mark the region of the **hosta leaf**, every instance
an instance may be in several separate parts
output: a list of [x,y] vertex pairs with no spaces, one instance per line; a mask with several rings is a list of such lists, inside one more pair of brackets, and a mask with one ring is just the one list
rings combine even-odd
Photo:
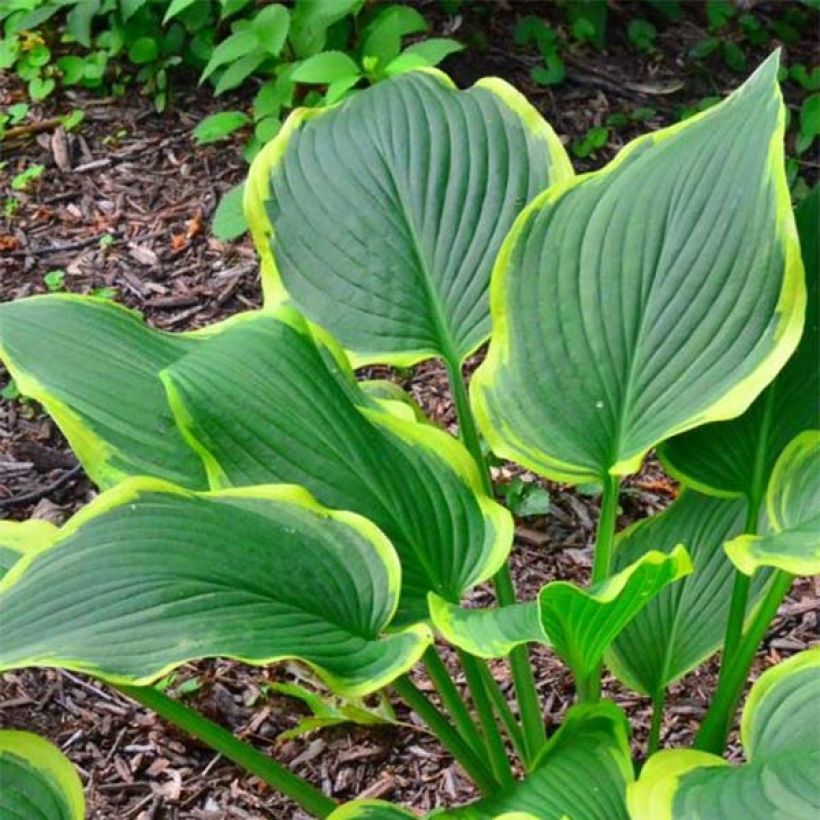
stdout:
[[765,672],[753,686],[743,712],[741,735],[747,764],[731,767],[720,757],[695,750],[663,750],[649,759],[638,781],[629,787],[628,803],[632,820],[665,820],[669,818],[707,817],[716,820],[734,820],[740,816],[754,820],[769,820],[774,817],[799,819],[817,816],[820,811],[820,782],[816,776],[820,765],[820,713],[816,707],[820,696],[820,648],[799,653]]
[[627,817],[625,802],[626,787],[634,778],[629,748],[629,729],[624,714],[611,701],[598,704],[575,706],[568,711],[563,724],[549,740],[537,758],[533,770],[525,779],[489,798],[467,807],[444,813],[440,816],[461,820],[491,820],[507,812],[527,812],[542,820],[562,820],[567,817],[589,820],[617,820]]
[[404,820],[418,816],[400,807],[385,801],[377,800],[358,800],[340,806],[329,815],[328,820]]
[[48,545],[57,533],[57,528],[49,522],[44,520],[33,519],[25,522],[7,521],[0,521],[0,580],[21,557],[28,552],[42,548]]
[[659,450],[666,469],[689,485],[712,494],[743,494],[757,504],[762,499],[776,460],[786,445],[801,431],[820,426],[818,399],[820,395],[820,294],[818,287],[820,272],[820,244],[818,240],[820,220],[820,187],[817,187],[795,213],[806,273],[808,296],[804,331],[798,348],[772,383],[755,401],[743,415],[734,420],[705,425],[668,441]]
[[488,287],[490,268],[503,238],[525,203],[549,184],[571,177],[571,166],[557,136],[523,97],[500,79],[484,79],[467,91],[457,91],[441,72],[417,70],[365,90],[336,108],[293,114],[280,133],[253,162],[245,200],[248,219],[263,265],[263,283],[268,304],[289,297],[310,319],[328,328],[358,360],[408,364],[430,356],[443,356],[456,364],[489,337]]
[[570,666],[577,681],[582,682],[598,669],[604,652],[623,629],[665,586],[691,572],[691,564],[685,549],[678,545],[667,554],[657,551],[642,552],[633,563],[611,578],[588,589],[563,581],[549,583],[541,589],[537,600],[494,609],[463,609],[431,595],[429,600],[431,617],[435,627],[449,642],[477,656],[491,658],[505,656],[517,645],[527,642],[548,643]]
[[481,609],[467,609],[448,602],[431,592],[429,599],[431,619],[437,631],[450,643],[476,656],[486,658],[495,658],[507,656],[515,646],[528,642],[549,644],[549,640],[544,632],[540,617],[539,608],[536,602],[518,603],[502,607]]
[[782,367],[800,339],[805,299],[802,266],[783,164],[784,110],[777,82],[776,54],[727,100],[700,115],[635,140],[605,169],[550,187],[521,214],[501,251],[492,282],[493,337],[487,358],[475,376],[471,392],[479,423],[495,452],[549,477],[578,483],[636,471],[647,450],[669,436],[713,420],[740,415]]
[[149,332],[134,313],[106,300],[62,294],[13,301],[0,306],[0,357],[22,393],[39,401],[59,426],[90,477],[102,487],[112,486],[127,475],[146,474],[174,481],[187,487],[203,489],[208,485],[201,463],[175,427],[158,372],[197,344],[196,335]]
[[85,802],[81,782],[72,765],[52,743],[34,734],[24,731],[0,730],[0,816],[6,820],[82,820],[85,816]]
[[49,548],[24,556],[0,583],[0,670],[30,665],[68,667],[114,682],[148,684],[187,660],[224,655],[257,664],[295,657],[311,665],[332,689],[352,696],[375,690],[410,668],[431,641],[428,630],[421,625],[380,638],[396,608],[401,571],[393,547],[372,523],[352,513],[328,511],[300,487],[281,485],[197,494],[154,479],[136,478],[109,490],[72,518]]
[[596,673],[604,653],[625,626],[667,585],[691,572],[692,566],[686,550],[678,545],[668,554],[652,551],[646,553],[633,563],[610,578],[593,586],[587,590],[565,581],[548,583],[539,594],[541,622],[554,650],[570,667],[577,682],[583,682]]
[[820,430],[810,430],[800,434],[783,450],[773,470],[767,493],[767,511],[772,530],[762,536],[742,535],[725,545],[726,553],[739,570],[750,576],[762,566],[775,567],[792,574],[809,575],[820,573]]
[[[623,531],[617,538],[614,559],[615,569],[620,570],[632,564],[651,549],[669,553],[680,543],[686,547],[693,565],[693,572],[659,592],[631,621],[620,633],[606,654],[607,665],[619,679],[637,691],[656,697],[670,684],[698,665],[719,649],[723,640],[735,570],[723,550],[724,542],[744,529],[745,505],[742,499],[709,498],[692,491],[684,491],[665,512],[643,520]],[[753,581],[748,605],[750,610],[762,596],[767,576],[761,574]]]
[[328,507],[356,511],[374,521],[390,538],[402,562],[402,593],[399,621],[427,618],[426,594],[431,590],[454,602],[472,585],[491,576],[507,555],[512,539],[512,522],[509,514],[482,491],[476,466],[459,442],[433,426],[378,409],[329,350],[317,344],[304,320],[291,308],[280,307],[274,315],[266,312],[226,330],[162,373],[177,420],[195,449],[201,453],[213,486],[239,486],[286,481],[304,486]]

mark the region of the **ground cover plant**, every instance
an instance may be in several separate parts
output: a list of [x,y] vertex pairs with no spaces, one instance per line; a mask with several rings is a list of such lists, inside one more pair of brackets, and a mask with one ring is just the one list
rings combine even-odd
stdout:
[[[135,315],[107,301],[63,295],[23,300],[0,307],[1,356],[23,393],[39,400],[57,421],[103,494],[59,531],[41,523],[4,525],[8,572],[0,585],[5,631],[0,652],[2,668],[45,664],[81,670],[112,683],[263,777],[317,815],[389,817],[401,811],[370,802],[338,808],[322,794],[150,685],[185,659],[225,654],[259,664],[290,656],[306,661],[342,697],[357,697],[389,685],[430,725],[486,796],[453,814],[477,818],[522,811],[538,817],[688,816],[704,799],[731,812],[738,793],[750,807],[802,816],[817,802],[810,703],[818,688],[817,652],[808,652],[762,676],[746,700],[743,727],[747,766],[727,769],[719,757],[755,650],[794,575],[817,573],[816,298],[809,299],[783,168],[783,117],[773,57],[726,102],[678,126],[639,138],[601,172],[576,177],[558,139],[527,102],[503,82],[489,80],[457,93],[439,73],[414,72],[363,93],[337,108],[298,112],[253,167],[246,195],[249,220],[262,260],[266,307],[199,332],[173,335],[150,330]],[[604,487],[593,575],[587,588],[559,581],[546,585],[535,601],[516,602],[505,560],[511,542],[512,520],[493,497],[480,437],[497,453],[563,482],[598,482]],[[628,685],[653,697],[660,717],[666,686],[723,646],[728,659],[694,751],[664,750],[651,758],[636,782],[624,714],[598,694],[602,663]],[[350,361],[404,364],[441,356],[450,375],[463,444],[429,424],[400,392],[353,380]],[[689,487],[668,510],[614,537],[619,482],[661,441],[664,461]],[[524,645],[546,643],[573,671],[580,701],[547,741]],[[472,714],[461,700],[433,648],[431,627],[457,647],[471,688]],[[816,191],[798,213],[809,290],[816,289]],[[519,704],[508,705],[482,660],[510,655]],[[492,575],[500,607],[475,610],[459,606],[465,591]],[[427,666],[449,720],[404,674],[420,660]],[[490,336],[490,350],[466,393],[462,364]],[[772,808],[757,790],[773,781],[785,784]],[[657,717],[650,747],[659,746]]]

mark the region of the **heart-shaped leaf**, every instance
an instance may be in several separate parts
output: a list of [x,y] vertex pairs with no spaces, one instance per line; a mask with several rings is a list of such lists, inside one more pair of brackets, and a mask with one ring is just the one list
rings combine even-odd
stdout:
[[783,450],[772,472],[767,493],[767,511],[772,531],[760,536],[742,535],[725,544],[726,553],[741,572],[751,576],[761,567],[773,567],[795,575],[811,575],[820,573],[820,430],[809,430],[800,434]]
[[8,820],[82,820],[85,816],[85,801],[81,782],[74,768],[56,746],[37,735],[24,731],[0,730],[0,816]]
[[68,522],[48,548],[25,555],[0,582],[0,612],[4,630],[0,639],[0,669],[28,666],[56,666],[86,672],[108,681],[147,685],[186,660],[224,655],[260,665],[293,657],[310,664],[333,690],[358,696],[384,686],[413,665],[430,642],[430,632],[422,625],[381,637],[399,601],[400,567],[392,546],[372,523],[352,513],[328,511],[300,487],[281,485],[197,494],[154,479],[133,478],[102,494]]
[[775,54],[729,99],[698,116],[633,141],[604,169],[550,187],[521,214],[501,251],[492,281],[493,336],[488,356],[473,380],[472,397],[480,426],[495,452],[546,476],[575,483],[635,472],[647,450],[668,437],[706,422],[740,415],[777,373],[797,345],[801,332],[805,300],[802,266],[783,164],[784,110],[777,81],[778,60]]
[[[726,556],[723,547],[725,541],[743,530],[745,518],[743,499],[711,498],[687,489],[662,513],[639,522],[620,533],[616,541],[614,564],[616,571],[628,567],[651,549],[669,553],[680,543],[685,546],[693,564],[693,572],[658,593],[622,630],[606,654],[607,665],[620,680],[637,691],[657,697],[670,684],[701,663],[719,649],[723,640],[734,576],[733,566]],[[766,574],[760,574],[752,583],[748,607],[753,608],[765,590]]]
[[820,648],[799,653],[765,672],[752,687],[743,712],[741,734],[747,764],[731,767],[724,759],[705,752],[687,749],[665,750],[652,756],[642,770],[639,780],[628,787],[628,806],[632,820],[658,820],[664,818],[706,817],[716,820],[734,820],[740,815],[755,819],[815,817],[820,809],[820,782],[816,776],[820,765],[820,711],[816,708],[820,695]]
[[798,348],[775,379],[742,416],[730,421],[708,424],[665,442],[659,450],[666,469],[687,484],[710,494],[743,494],[756,506],[762,500],[775,462],[787,444],[801,431],[819,426],[818,397],[820,393],[820,314],[820,294],[818,287],[820,272],[820,244],[818,240],[820,220],[820,187],[817,187],[795,213],[805,267],[808,296],[804,331]]
[[520,94],[499,79],[484,79],[467,91],[457,91],[442,73],[429,70],[413,71],[367,89],[336,108],[294,113],[276,138],[258,155],[251,168],[245,201],[249,225],[263,264],[263,282],[267,303],[289,298],[312,320],[329,329],[359,362],[381,360],[403,365],[436,355],[457,364],[489,337],[488,287],[490,270],[502,240],[518,213],[543,187],[572,176],[568,158],[557,136]]
[[330,508],[352,510],[370,518],[389,536],[402,562],[402,588],[399,623],[427,618],[426,594],[431,590],[455,603],[472,585],[491,576],[505,559],[512,540],[512,521],[508,513],[483,492],[475,464],[458,441],[431,425],[417,422],[409,411],[401,417],[380,408],[357,387],[346,364],[316,342],[303,318],[287,306],[235,323],[162,373],[177,420],[194,448],[201,453],[213,486],[237,486],[281,482],[301,484]]

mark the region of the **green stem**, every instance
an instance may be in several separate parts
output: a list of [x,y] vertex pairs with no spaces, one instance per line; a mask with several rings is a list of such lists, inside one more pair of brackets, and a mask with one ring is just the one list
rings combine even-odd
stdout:
[[[511,651],[510,662],[527,748],[526,761],[532,761],[545,742],[546,738],[535,681],[526,645],[520,645]],[[478,466],[483,488],[493,498],[493,490],[490,472],[482,453],[478,434],[461,368],[456,359],[446,357],[444,361],[458,417],[460,437]],[[504,564],[493,579],[499,606],[507,606],[516,603],[517,599],[508,564]]]
[[194,710],[172,699],[153,687],[138,687],[121,685],[117,687],[122,693],[152,710],[165,720],[206,744],[291,799],[307,812],[320,818],[326,818],[338,805],[310,783],[294,774],[250,745],[240,740],[227,730],[204,717]]
[[484,751],[484,742],[465,704],[446,667],[435,648],[431,646],[425,652],[423,656],[423,663],[444,707],[449,714],[462,738],[471,748],[476,755],[481,756]]
[[665,690],[661,689],[652,699],[653,705],[653,711],[647,750],[647,757],[651,757],[659,748],[660,744],[660,733],[663,715],[665,696]]
[[576,689],[579,703],[596,703],[600,700],[601,688],[601,678],[602,666],[599,665],[587,678],[576,680]]
[[396,691],[407,704],[427,725],[431,729],[451,755],[461,764],[467,774],[485,795],[493,794],[497,790],[499,785],[481,760],[463,740],[458,733],[432,703],[412,682],[406,675],[395,680],[392,685]]
[[481,723],[492,768],[496,778],[503,786],[512,784],[514,780],[512,771],[503,740],[496,724],[491,701],[487,692],[484,679],[481,673],[481,664],[475,657],[462,650],[457,650],[464,669],[469,689]]
[[774,574],[770,587],[749,625],[729,663],[724,660],[718,684],[705,718],[695,739],[695,748],[721,755],[750,669],[757,650],[791,585],[794,576],[778,570]]
[[611,575],[612,549],[614,540],[619,494],[619,480],[617,476],[607,474],[603,482],[603,491],[595,545],[592,579],[593,584],[606,580]]
[[[734,574],[734,581],[724,641],[721,670],[721,676],[724,669],[728,667],[741,639],[746,612],[751,577],[735,569]],[[760,503],[760,499],[749,498],[744,533],[753,535],[757,533]]]
[[480,671],[485,682],[485,686],[495,710],[503,724],[506,733],[513,745],[517,754],[525,768],[530,771],[532,762],[527,757],[526,742],[520,726],[512,712],[505,696],[498,683],[491,673],[486,664],[480,664]]

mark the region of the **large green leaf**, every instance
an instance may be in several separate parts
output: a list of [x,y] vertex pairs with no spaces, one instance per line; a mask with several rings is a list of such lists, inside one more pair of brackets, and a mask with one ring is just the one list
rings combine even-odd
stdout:
[[9,521],[0,521],[0,580],[26,552],[43,548],[49,544],[57,533],[57,528],[49,522],[44,520],[33,519],[25,522]]
[[[680,543],[685,546],[692,560],[693,572],[675,584],[664,589],[639,612],[617,637],[606,656],[607,664],[617,677],[636,691],[657,696],[670,684],[698,665],[720,648],[724,635],[734,575],[733,566],[726,556],[723,547],[725,541],[743,530],[745,518],[745,503],[740,499],[709,498],[692,491],[684,491],[666,511],[641,521],[619,534],[614,559],[616,570],[628,566],[651,549],[669,553]],[[768,575],[760,573],[753,582],[748,606],[750,610],[762,596]]]
[[774,567],[792,574],[809,575],[820,573],[820,430],[808,430],[797,436],[782,452],[773,469],[767,492],[767,511],[772,531],[760,536],[742,535],[725,545],[726,553],[742,573],[753,575],[759,567]]
[[688,484],[711,494],[743,494],[755,504],[760,503],[776,460],[787,444],[801,431],[820,426],[818,399],[820,395],[820,294],[818,287],[820,275],[820,187],[817,187],[795,213],[805,267],[808,295],[805,326],[799,346],[777,377],[742,416],[730,421],[708,424],[674,438],[662,445],[660,455],[667,470]]
[[627,817],[625,802],[626,787],[634,778],[629,746],[629,729],[625,716],[614,704],[606,701],[598,704],[575,706],[568,711],[563,724],[549,740],[537,758],[532,771],[525,779],[478,803],[452,811],[444,812],[441,816],[461,820],[491,820],[507,812],[523,812],[531,814],[540,820],[562,820],[567,817],[589,820],[616,820]]
[[355,511],[373,520],[393,542],[402,563],[402,590],[399,623],[427,617],[426,595],[431,590],[454,602],[472,585],[491,576],[505,559],[512,540],[512,519],[506,511],[482,491],[476,466],[462,446],[450,436],[431,425],[381,410],[362,392],[341,364],[316,342],[304,320],[292,308],[280,307],[275,314],[265,313],[227,329],[162,373],[179,424],[205,461],[213,487],[282,482],[303,485],[328,507]]
[[105,300],[61,294],[14,301],[0,306],[0,357],[23,394],[38,400],[56,421],[91,478],[102,487],[110,487],[126,476],[144,474],[157,476],[194,489],[207,488],[205,472],[195,453],[188,447],[176,429],[157,373],[194,347],[200,338],[197,334],[149,333],[135,313]]
[[0,816],[5,820],[82,820],[85,816],[85,803],[81,782],[71,763],[67,760],[56,746],[35,734],[23,731],[0,730]]
[[638,781],[628,788],[628,804],[632,820],[674,820],[688,818],[709,818],[713,820],[735,820],[740,817],[756,820],[803,820],[820,814],[820,743],[820,711],[817,707],[820,697],[820,649],[811,649],[799,654],[765,672],[753,686],[743,712],[741,735],[747,763],[740,766],[730,766],[722,758],[703,752],[685,749],[661,751],[648,760]]
[[279,134],[255,160],[250,173],[245,201],[249,225],[262,261],[263,283],[268,304],[289,297],[310,319],[329,329],[358,360],[409,364],[427,357],[443,356],[456,365],[488,338],[490,328],[488,302],[489,272],[504,236],[521,210],[542,188],[572,176],[571,166],[558,137],[519,93],[498,78],[483,79],[467,91],[457,91],[443,73],[428,69],[408,73],[365,90],[336,108],[294,112]]
[[536,601],[494,609],[463,609],[430,595],[430,612],[435,627],[451,643],[473,654],[488,658],[504,656],[516,645],[527,642],[549,643],[555,652],[564,659],[579,682],[585,681],[597,672],[605,651],[620,632],[667,585],[691,572],[691,564],[684,547],[678,545],[667,554],[657,551],[645,551],[634,562],[607,580],[586,590],[566,581],[551,582],[542,588]]
[[34,665],[72,668],[115,682],[147,684],[189,659],[224,655],[257,664],[295,657],[311,665],[332,688],[351,696],[376,690],[410,668],[431,641],[429,631],[421,625],[383,637],[379,635],[392,618],[398,600],[400,569],[393,547],[372,523],[352,513],[328,511],[300,487],[281,485],[196,494],[155,479],[136,478],[109,490],[72,518],[48,548],[24,556],[0,582],[0,669]]
[[636,471],[646,451],[665,438],[710,421],[734,417],[742,413],[781,368],[800,340],[805,300],[801,260],[783,165],[784,110],[777,82],[778,61],[775,54],[729,99],[694,118],[635,140],[606,168],[551,187],[521,214],[501,250],[492,279],[493,336],[488,356],[473,380],[472,397],[480,427],[496,452],[549,477],[575,483]]

